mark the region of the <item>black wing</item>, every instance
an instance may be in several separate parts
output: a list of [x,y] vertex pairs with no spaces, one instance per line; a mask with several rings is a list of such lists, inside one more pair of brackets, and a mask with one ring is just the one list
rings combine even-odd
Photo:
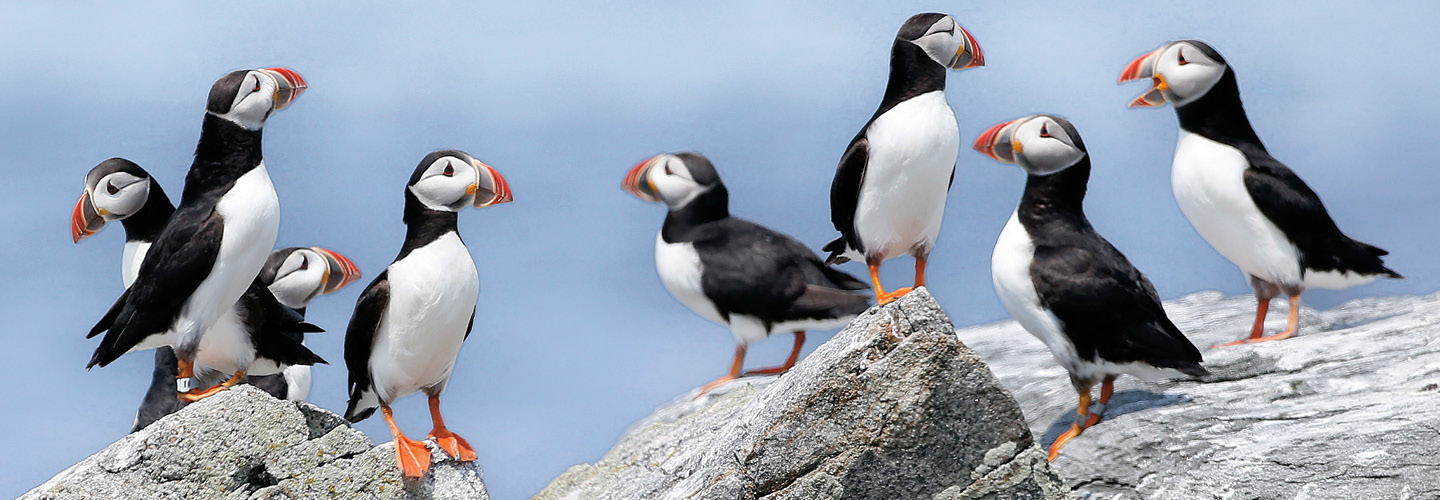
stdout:
[[841,237],[825,245],[823,250],[831,253],[827,261],[831,263],[845,262],[842,256],[847,245],[863,253],[864,249],[854,229],[854,221],[858,198],[868,162],[868,143],[863,130],[852,141],[840,161],[831,188],[831,217],[835,229],[841,233]]
[[1118,363],[1140,361],[1157,367],[1174,368],[1191,375],[1204,375],[1201,354],[1166,316],[1154,287],[1118,250],[1102,240],[1094,250],[1073,246],[1038,246],[1030,269],[1041,303],[1059,319],[1081,358],[1094,360],[1097,353],[1102,359]]
[[1246,151],[1250,166],[1244,173],[1244,183],[1248,193],[1263,215],[1273,223],[1296,245],[1302,265],[1305,269],[1351,271],[1362,274],[1383,275],[1399,278],[1399,274],[1385,266],[1381,258],[1389,252],[1353,239],[1343,234],[1331,217],[1317,194],[1293,171],[1264,152]]
[[361,393],[372,385],[368,364],[381,321],[388,306],[390,289],[387,270],[379,274],[367,287],[358,299],[346,332],[344,357],[349,374],[349,386],[350,398],[346,416],[354,422],[364,419],[368,414],[361,416],[354,415],[356,405],[361,397]]
[[793,238],[750,222],[735,218],[731,218],[708,225],[698,234],[694,244],[704,266],[702,290],[724,315],[747,314],[771,323],[804,318],[830,318],[862,312],[868,307],[869,298],[848,291],[866,288],[864,284],[847,274],[828,268],[812,250]]
[[242,321],[250,330],[251,339],[255,347],[257,356],[272,360],[282,365],[302,365],[329,364],[314,353],[303,344],[303,334],[324,331],[317,326],[306,322],[300,313],[280,303],[257,276],[237,303]]
[[170,327],[186,301],[210,273],[218,254],[223,233],[223,218],[212,209],[207,209],[208,215],[192,222],[177,212],[158,239],[149,249],[133,284],[91,332],[92,336],[101,331],[109,330],[95,350],[87,367],[107,365],[150,335],[163,332]]

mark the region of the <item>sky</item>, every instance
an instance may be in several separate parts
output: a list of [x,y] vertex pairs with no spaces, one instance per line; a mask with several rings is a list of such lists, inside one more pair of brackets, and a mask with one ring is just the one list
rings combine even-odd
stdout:
[[[303,74],[311,88],[265,127],[265,158],[283,207],[279,246],[320,245],[350,256],[366,278],[311,305],[309,319],[330,331],[310,337],[309,346],[333,364],[316,368],[311,401],[337,412],[344,409],[343,331],[359,291],[399,252],[403,187],[419,160],[434,149],[462,148],[502,172],[515,192],[515,203],[461,213],[460,227],[483,280],[478,316],[442,404],[450,427],[475,445],[495,499],[528,498],[570,465],[598,460],[628,426],[668,400],[726,372],[734,344],[727,329],[698,317],[668,295],[655,275],[652,246],[665,210],[625,194],[619,185],[628,167],[656,153],[691,150],[708,155],[731,190],[732,213],[786,232],[817,249],[836,235],[829,221],[828,192],[837,159],[880,102],[894,33],[909,15],[930,11],[951,13],[982,45],[988,66],[950,74],[946,89],[966,146],[990,125],[1038,111],[1066,116],[1079,128],[1094,162],[1086,210],[1095,226],[1149,276],[1166,299],[1202,290],[1250,293],[1240,273],[1199,238],[1175,206],[1168,179],[1177,131],[1173,109],[1126,109],[1145,84],[1116,85],[1125,63],[1173,38],[1202,38],[1217,48],[1236,71],[1250,118],[1273,155],[1297,171],[1317,191],[1347,234],[1392,251],[1386,263],[1408,277],[1347,290],[1306,293],[1306,304],[1326,308],[1357,297],[1431,293],[1438,287],[1436,128],[1440,4],[1419,1],[1364,5],[1345,2],[807,2],[464,2],[442,3],[336,2],[154,3],[143,9],[106,2],[0,2],[0,187],[0,324],[6,325],[0,367],[8,411],[0,413],[0,448],[27,454],[0,469],[0,497],[18,495],[124,435],[149,378],[152,355],[134,352],[106,368],[82,369],[95,343],[83,335],[120,292],[122,231],[117,223],[77,246],[68,239],[68,219],[90,167],[117,155],[142,164],[175,197],[190,163],[209,86],[232,69],[284,66]],[[1024,173],[964,148],[928,274],[931,290],[959,326],[1006,319],[988,276],[992,245],[1020,196]],[[397,403],[396,418],[412,437],[430,429],[422,395]],[[747,366],[776,365],[790,347],[789,336],[752,346]],[[905,258],[883,267],[887,288],[909,284],[912,264]],[[381,418],[357,425],[379,443],[391,439]],[[831,335],[816,332],[806,353]],[[842,267],[863,277],[861,264]]]

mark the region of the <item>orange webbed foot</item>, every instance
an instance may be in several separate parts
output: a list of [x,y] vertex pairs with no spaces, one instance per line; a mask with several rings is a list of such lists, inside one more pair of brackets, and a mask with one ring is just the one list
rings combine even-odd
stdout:
[[442,428],[433,430],[428,437],[436,441],[437,446],[455,460],[461,462],[471,462],[476,460],[477,456],[473,449],[465,439],[455,434],[447,429]]
[[877,298],[877,302],[881,305],[886,305],[891,303],[906,295],[914,289],[910,287],[904,287],[880,294]]
[[777,366],[773,367],[751,370],[744,372],[742,376],[761,375],[772,375],[786,373],[792,366]]
[[738,377],[732,374],[717,379],[706,384],[700,388],[698,393],[695,398],[698,399],[713,389],[725,383],[737,378]]
[[216,385],[204,390],[197,389],[186,392],[177,393],[177,398],[181,401],[190,402],[192,403],[214,395],[225,389],[225,387],[221,385]]
[[1070,440],[1082,434],[1083,428],[1076,424],[1072,424],[1071,428],[1056,438],[1049,449],[1048,460],[1052,462],[1057,458],[1062,447]]
[[1294,335],[1294,331],[1288,330],[1273,335],[1248,338],[1230,342],[1214,346],[1213,348],[1230,347],[1250,343],[1255,343],[1272,341],[1288,339]]
[[401,437],[395,440],[397,460],[404,476],[410,478],[419,478],[424,476],[430,465],[431,456],[430,451],[423,442]]

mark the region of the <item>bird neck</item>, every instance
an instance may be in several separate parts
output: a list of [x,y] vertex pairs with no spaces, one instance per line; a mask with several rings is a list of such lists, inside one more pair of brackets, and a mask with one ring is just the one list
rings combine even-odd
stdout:
[[1233,71],[1227,68],[1221,79],[1204,95],[1192,102],[1175,109],[1182,129],[1221,143],[1236,146],[1254,146],[1263,151],[1264,147],[1251,125],[1243,108],[1236,78]]
[[196,149],[194,161],[187,175],[181,201],[182,206],[219,188],[226,188],[262,162],[262,130],[247,130],[234,123],[207,112],[202,125],[201,136]]
[[410,251],[421,247],[450,232],[456,232],[458,237],[458,212],[435,210],[426,207],[407,187],[405,191],[406,199],[403,220],[406,226],[406,236],[400,253],[396,260],[403,259]]
[[728,191],[722,183],[716,185],[701,193],[684,205],[670,209],[664,222],[661,234],[663,239],[668,242],[683,241],[687,232],[701,225],[730,217],[728,210]]
[[878,116],[896,105],[910,98],[936,91],[944,91],[947,68],[936,62],[918,45],[897,38],[892,48],[889,79],[881,105],[874,116]]
[[156,240],[174,211],[174,206],[158,183],[152,179],[147,198],[140,210],[121,221],[125,231],[127,241],[145,241],[152,242]]
[[1084,222],[1088,226],[1083,210],[1083,204],[1091,168],[1089,156],[1087,155],[1074,165],[1054,174],[1029,176],[1017,211],[1022,223],[1031,228],[1052,221]]

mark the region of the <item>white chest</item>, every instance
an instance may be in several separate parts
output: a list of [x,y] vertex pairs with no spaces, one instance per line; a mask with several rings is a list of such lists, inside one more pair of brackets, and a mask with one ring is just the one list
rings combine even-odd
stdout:
[[858,234],[870,255],[888,258],[918,247],[927,250],[932,247],[939,230],[949,186],[959,149],[958,125],[942,91],[935,91],[902,102],[878,117],[866,131],[869,153],[866,170],[857,202],[855,225]]
[[478,299],[479,283],[477,270],[469,252],[457,234],[451,232],[420,248],[413,250],[403,259],[391,264],[387,273],[390,286],[390,296],[372,352],[370,366],[376,390],[386,402],[424,388],[443,386],[452,370]]
[[1172,188],[1178,205],[1199,234],[1221,254],[1247,273],[1277,284],[1288,285],[1300,284],[1300,271],[1297,253],[1293,245],[1283,233],[1261,213],[1245,188],[1243,175],[1250,164],[1239,150],[1182,129],[1172,169]]
[[146,253],[151,244],[150,242],[134,241],[127,241],[124,246],[122,257],[122,283],[127,289],[134,282],[138,274],[139,269]]
[[997,241],[992,257],[992,278],[997,295],[1006,309],[1024,329],[1044,343],[1058,362],[1074,373],[1081,364],[1074,346],[1063,333],[1059,320],[1042,306],[1030,273],[1035,249],[1032,239],[1018,219],[1018,214],[1012,214]]
[[703,294],[702,281],[703,265],[692,243],[667,243],[657,233],[655,256],[657,271],[660,278],[665,287],[674,297],[693,311],[709,320],[722,324],[726,323],[711,301]]

